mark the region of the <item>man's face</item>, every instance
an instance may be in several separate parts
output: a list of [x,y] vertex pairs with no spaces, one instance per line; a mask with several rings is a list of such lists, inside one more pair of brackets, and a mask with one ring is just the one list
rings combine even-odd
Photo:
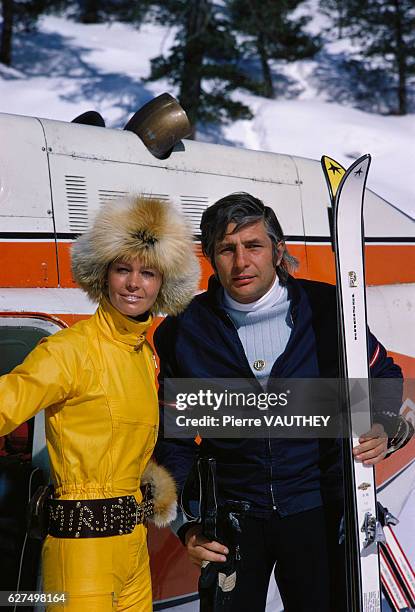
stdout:
[[244,227],[234,234],[232,232],[236,223],[231,223],[227,226],[225,237],[215,245],[215,266],[221,284],[233,299],[241,303],[250,303],[259,299],[271,288],[276,276],[276,265],[280,264],[283,252],[283,242],[278,243],[276,263],[273,259],[272,242],[266,231],[263,220]]

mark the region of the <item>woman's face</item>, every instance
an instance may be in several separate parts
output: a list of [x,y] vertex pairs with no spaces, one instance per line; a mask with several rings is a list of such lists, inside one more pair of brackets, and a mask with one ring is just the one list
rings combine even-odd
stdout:
[[132,317],[136,317],[150,310],[157,298],[162,282],[162,275],[157,269],[144,266],[138,257],[130,261],[120,260],[111,263],[108,270],[108,296],[111,303],[118,311],[127,316]]

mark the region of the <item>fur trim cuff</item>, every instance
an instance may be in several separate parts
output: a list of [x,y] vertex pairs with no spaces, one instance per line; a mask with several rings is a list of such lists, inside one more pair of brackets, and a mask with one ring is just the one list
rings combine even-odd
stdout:
[[154,506],[154,515],[149,520],[159,527],[164,527],[174,521],[177,515],[177,500],[176,485],[174,480],[167,470],[162,466],[157,464],[151,459],[145,469],[141,478],[141,486],[148,484],[150,485]]

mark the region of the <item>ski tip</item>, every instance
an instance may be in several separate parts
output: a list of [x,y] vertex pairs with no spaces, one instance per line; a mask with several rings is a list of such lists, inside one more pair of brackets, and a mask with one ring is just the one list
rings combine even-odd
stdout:
[[346,172],[346,170],[342,165],[332,158],[324,154],[321,158],[321,163],[323,171],[327,184],[329,191],[330,197],[333,204],[339,185],[343,177]]
[[354,174],[359,179],[363,174],[366,178],[371,162],[371,154],[365,154],[358,158],[348,169],[346,173],[348,174]]
[[321,162],[323,166],[323,168],[327,168],[329,170],[334,174],[339,173],[337,172],[341,171],[345,172],[345,168],[337,161],[333,158],[330,157],[324,154],[321,158]]
[[357,165],[366,162],[367,160],[370,165],[371,158],[371,154],[367,153],[366,153],[355,160],[348,170]]

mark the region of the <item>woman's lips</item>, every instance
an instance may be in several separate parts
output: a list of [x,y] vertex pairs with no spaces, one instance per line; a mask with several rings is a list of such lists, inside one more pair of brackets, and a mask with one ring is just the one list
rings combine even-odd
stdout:
[[135,303],[142,299],[140,296],[130,295],[121,295],[121,296],[126,302],[131,303]]

